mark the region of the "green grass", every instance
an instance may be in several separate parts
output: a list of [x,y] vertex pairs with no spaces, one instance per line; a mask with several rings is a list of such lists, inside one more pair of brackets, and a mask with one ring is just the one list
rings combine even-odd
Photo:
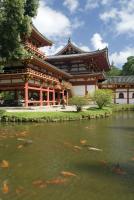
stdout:
[[106,108],[102,109],[93,108],[91,109],[86,111],[78,112],[13,112],[6,112],[2,117],[4,121],[34,121],[32,122],[37,121],[65,121],[80,120],[85,119],[96,118],[105,117],[106,115],[111,114],[111,110],[110,108]]
[[101,118],[110,116],[112,113],[113,112],[123,111],[128,110],[134,110],[134,105],[114,105],[110,107],[106,107],[102,109],[95,108],[91,108],[85,111],[79,112],[40,112],[9,112],[3,113],[5,112],[0,112],[1,114],[2,121],[17,122],[49,122],[64,121],[83,120],[88,119]]

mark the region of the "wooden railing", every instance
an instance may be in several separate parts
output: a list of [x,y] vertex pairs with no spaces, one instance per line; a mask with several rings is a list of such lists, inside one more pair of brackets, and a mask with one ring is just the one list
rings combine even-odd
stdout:
[[69,82],[65,81],[61,81],[57,78],[46,74],[32,69],[30,68],[26,68],[24,69],[15,69],[7,71],[4,71],[6,72],[0,74],[0,78],[1,77],[9,75],[18,75],[22,74],[23,76],[23,74],[27,75],[31,75],[31,76],[40,78],[46,81],[46,80],[51,82],[55,84],[56,87],[57,85],[57,89],[70,89],[72,85]]

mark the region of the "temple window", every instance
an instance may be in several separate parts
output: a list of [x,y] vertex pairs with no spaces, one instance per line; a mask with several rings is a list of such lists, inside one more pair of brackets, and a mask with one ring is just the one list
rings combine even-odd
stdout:
[[122,93],[119,93],[119,99],[124,99],[124,93],[120,92]]

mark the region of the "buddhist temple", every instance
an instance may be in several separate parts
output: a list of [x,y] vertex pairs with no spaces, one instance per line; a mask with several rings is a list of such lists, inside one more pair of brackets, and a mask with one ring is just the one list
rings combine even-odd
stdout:
[[32,25],[32,32],[30,37],[26,40],[24,44],[26,49],[31,55],[28,59],[21,60],[8,64],[4,66],[3,70],[0,74],[0,92],[10,92],[11,99],[6,100],[5,99],[1,106],[22,106],[26,107],[31,106],[39,106],[60,105],[64,100],[68,105],[68,100],[69,96],[76,95],[83,96],[89,94],[93,92],[97,89],[99,84],[106,79],[105,72],[110,70],[110,66],[108,58],[108,48],[91,52],[86,52],[75,46],[69,38],[67,45],[56,54],[52,56],[46,56],[40,49],[40,47],[50,47],[53,43],[43,35]]
[[44,37],[33,25],[31,35],[25,42],[25,47],[31,55],[28,59],[17,61],[9,64],[5,66],[0,74],[0,92],[10,92],[11,100],[6,100],[1,104],[4,106],[25,106],[23,107],[33,106],[56,105],[60,104],[63,97],[68,103],[68,92],[71,88],[71,84],[70,84],[69,80],[71,76],[70,74],[62,70],[47,62],[47,58],[45,54],[38,48],[46,46],[51,46],[53,42]]
[[71,77],[69,80],[72,85],[72,94],[75,95],[83,96],[89,93],[89,94],[95,91],[98,87],[98,83],[99,83],[105,80],[105,72],[110,70],[110,66],[108,58],[108,50],[107,48],[100,50],[90,52],[86,52],[80,49],[73,44],[69,38],[67,45],[56,54],[53,56],[49,56],[47,59],[48,62],[55,66],[59,69],[71,75]]

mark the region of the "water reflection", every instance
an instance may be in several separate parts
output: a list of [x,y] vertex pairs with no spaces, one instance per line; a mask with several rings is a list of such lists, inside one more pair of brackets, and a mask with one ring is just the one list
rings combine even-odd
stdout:
[[[134,196],[134,142],[133,138],[134,134],[134,129],[133,124],[134,116],[133,112],[128,112],[124,113],[120,113],[110,118],[79,122],[73,122],[42,124],[1,124],[0,129],[0,175],[1,195],[1,199],[20,200],[35,200],[39,199],[56,200],[87,200],[92,199],[115,200],[119,199],[124,200],[128,199],[133,200]],[[10,163],[7,168],[2,168],[6,163]],[[5,193],[1,191],[9,191]]]

